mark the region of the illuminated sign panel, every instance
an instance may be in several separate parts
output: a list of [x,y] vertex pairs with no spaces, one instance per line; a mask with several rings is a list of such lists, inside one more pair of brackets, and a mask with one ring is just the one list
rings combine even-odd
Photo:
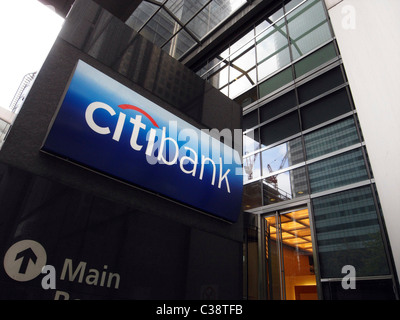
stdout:
[[240,158],[237,151],[208,135],[205,130],[200,130],[132,90],[83,62],[79,61],[64,98],[42,148],[46,152],[56,155],[117,179],[149,190],[229,221],[235,222],[240,212],[242,196],[242,182]]

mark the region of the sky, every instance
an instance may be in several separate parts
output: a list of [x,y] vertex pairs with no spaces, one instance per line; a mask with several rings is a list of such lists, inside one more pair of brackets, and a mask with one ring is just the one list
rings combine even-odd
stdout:
[[0,107],[8,109],[15,94],[23,78],[26,74],[39,71],[59,32],[62,26],[63,18],[56,14],[51,8],[44,5],[37,0],[15,0],[9,1],[1,0],[0,3],[0,97]]

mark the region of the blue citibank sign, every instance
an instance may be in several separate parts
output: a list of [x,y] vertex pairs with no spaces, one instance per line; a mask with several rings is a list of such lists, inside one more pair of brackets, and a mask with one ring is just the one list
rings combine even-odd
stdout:
[[82,61],[79,61],[57,114],[50,128],[42,150],[122,181],[140,187],[228,221],[235,222],[240,214],[243,186],[241,161],[237,151],[207,134],[207,130],[200,130],[127,87],[123,85]]

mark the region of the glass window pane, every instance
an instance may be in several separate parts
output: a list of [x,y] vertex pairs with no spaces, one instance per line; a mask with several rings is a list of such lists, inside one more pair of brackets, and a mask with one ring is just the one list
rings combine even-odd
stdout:
[[358,136],[353,118],[348,118],[346,119],[310,133],[304,136],[307,156],[307,159],[311,159],[355,144],[360,142]]
[[172,35],[178,31],[180,27],[178,23],[174,20],[172,18],[164,9],[161,9],[145,26],[140,32],[144,37],[160,47],[168,40],[170,39]]
[[296,94],[294,90],[291,91],[273,100],[262,107],[260,109],[261,122],[267,121],[268,120],[282,113],[291,109],[296,106],[297,102],[296,98]]
[[254,65],[254,69],[245,71],[246,72],[242,73],[236,69],[235,68],[231,68],[230,76],[231,80],[230,79],[229,96],[230,98],[234,98],[238,96],[253,86],[256,82],[256,72],[255,67]]
[[304,156],[302,146],[301,138],[297,138],[295,139],[262,152],[263,176],[268,174],[291,166],[304,161]]
[[214,0],[208,5],[192,20],[186,25],[197,37],[201,39],[206,35],[215,27],[243,5],[247,0],[239,0],[235,1],[227,0]]
[[292,81],[293,81],[293,77],[291,68],[287,68],[269,79],[263,82],[259,85],[259,89],[260,97],[261,98],[269,94],[285,85]]
[[262,200],[261,181],[257,181],[257,182],[250,183],[243,186],[243,210],[248,210],[252,208],[255,208],[260,207],[263,205]]
[[255,110],[243,116],[243,130],[245,131],[257,125],[258,125],[258,110]]
[[334,45],[331,43],[313,53],[301,60],[294,64],[295,69],[296,77],[299,77],[316,68],[328,61],[336,57],[336,51]]
[[253,155],[243,159],[243,181],[244,183],[248,181],[257,178],[259,178],[261,175],[260,156],[260,152]]
[[303,196],[308,194],[308,189],[306,177],[306,172],[304,167],[301,168],[290,170],[280,174],[271,176],[263,179],[263,187],[264,205],[271,204],[288,200],[293,199],[297,197]]
[[229,62],[225,59],[229,56],[229,48],[228,48],[211,60],[209,62],[207,65],[207,73],[202,77],[205,78],[206,76],[207,80],[209,78],[219,70],[223,68],[227,68]]
[[307,101],[332,89],[344,83],[344,81],[340,66],[339,66],[304,84],[298,87],[298,91],[299,99],[300,104]]
[[258,77],[259,81],[260,81],[272,74],[274,72],[286,66],[290,63],[290,55],[289,50],[286,46],[286,48],[281,48],[281,50],[277,52],[272,56],[267,58],[267,59],[261,61],[258,65]]
[[287,300],[318,300],[316,281],[313,259],[313,248],[311,235],[310,222],[307,209],[304,209],[284,214],[280,216],[280,223],[281,239],[283,246],[282,253],[283,257],[285,296]]
[[236,60],[236,59],[244,54],[244,53],[249,51],[249,49],[253,49],[254,51],[254,31],[252,28],[252,30],[242,37],[237,41],[230,46],[231,60],[232,62]]
[[226,66],[224,67],[226,68],[221,68],[218,72],[208,76],[207,78],[209,83],[217,89],[221,89],[226,86],[227,89],[228,81],[229,70],[225,63],[221,64]]
[[300,127],[297,110],[295,111],[261,127],[261,142],[263,146],[267,146],[284,139],[296,134],[300,132]]
[[307,1],[287,16],[290,39],[292,46],[294,59],[303,55],[317,47],[332,38],[326,17],[322,2],[319,0],[314,0],[310,1]]
[[209,68],[208,65],[209,65],[208,62],[204,64],[196,73],[198,76],[204,78],[202,79],[206,79],[206,75],[205,75]]
[[317,125],[334,118],[340,115],[351,111],[351,107],[347,93],[345,88],[335,92],[304,107],[300,109],[301,113],[302,120],[303,130],[311,128]]
[[159,8],[159,6],[150,3],[146,1],[142,1],[138,7],[128,19],[127,18],[126,24],[132,28],[136,31],[138,31],[146,22]]
[[[281,19],[284,15],[283,7],[280,7],[277,11],[267,18],[260,23],[255,27],[256,35],[258,35],[273,24],[275,22]],[[281,23],[285,20],[283,20],[279,23]]]
[[304,0],[293,0],[289,2],[285,5],[285,12],[287,13],[302,2]]
[[282,19],[256,38],[257,48],[258,77],[259,81],[264,78],[290,63],[290,56],[285,24],[283,19]]
[[314,163],[309,165],[309,175],[311,190],[312,193],[320,192],[326,190],[366,180],[368,179],[368,174],[366,168],[364,158],[361,149],[357,149],[352,151]]
[[259,141],[259,129],[255,129],[257,130],[250,131],[243,135],[243,155],[253,152],[259,149],[260,148]]
[[248,105],[249,105],[255,101],[258,100],[257,91],[257,87],[253,87],[253,88],[249,90],[245,93],[234,99],[234,101],[235,101],[243,108]]
[[255,41],[251,40],[254,35],[254,31],[252,30],[238,41],[231,46],[230,50],[231,54],[230,59],[230,83],[229,96],[232,98],[237,96],[250,88],[255,85],[257,81],[256,76],[256,64],[254,42]]
[[184,24],[192,18],[195,14],[198,11],[209,1],[207,0],[170,0],[164,5]]
[[315,199],[312,201],[315,220],[316,234],[319,252],[320,270],[322,278],[343,278],[341,271],[343,266],[350,265],[356,267],[357,277],[381,275],[389,274],[389,270],[383,245],[377,214],[372,195],[371,188],[368,186],[360,188],[338,193]]

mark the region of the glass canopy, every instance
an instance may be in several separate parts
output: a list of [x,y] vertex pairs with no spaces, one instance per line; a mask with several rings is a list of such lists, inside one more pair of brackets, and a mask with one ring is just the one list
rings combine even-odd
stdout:
[[179,59],[191,49],[198,45],[214,30],[230,16],[244,6],[248,2],[245,0],[160,0],[156,1],[152,0],[144,0],[127,20],[126,23],[131,27],[175,58]]

